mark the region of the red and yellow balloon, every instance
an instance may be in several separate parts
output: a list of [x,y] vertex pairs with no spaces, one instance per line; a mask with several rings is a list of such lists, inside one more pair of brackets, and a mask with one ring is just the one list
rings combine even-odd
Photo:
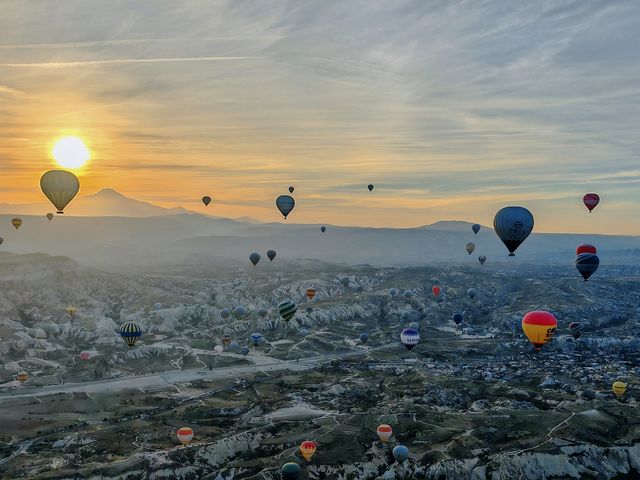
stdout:
[[542,346],[550,341],[555,333],[557,328],[557,320],[553,314],[545,311],[533,311],[526,314],[522,320],[522,328],[525,334],[538,352]]

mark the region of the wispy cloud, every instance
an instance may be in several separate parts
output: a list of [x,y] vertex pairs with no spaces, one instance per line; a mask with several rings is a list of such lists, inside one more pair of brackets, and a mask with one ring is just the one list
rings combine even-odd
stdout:
[[6,67],[23,68],[63,68],[68,67],[109,65],[128,64],[151,63],[197,62],[229,61],[262,59],[266,57],[238,56],[232,56],[228,57],[222,56],[209,56],[205,57],[186,57],[164,58],[138,58],[118,59],[96,60],[84,60],[76,61],[54,62],[24,63],[10,63],[0,64],[0,66]]

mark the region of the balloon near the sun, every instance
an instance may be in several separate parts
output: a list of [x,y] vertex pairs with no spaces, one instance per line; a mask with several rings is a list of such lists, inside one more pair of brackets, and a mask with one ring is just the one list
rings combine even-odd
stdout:
[[68,169],[77,169],[82,167],[90,158],[90,153],[84,142],[80,138],[73,136],[68,136],[60,139],[55,143],[52,152],[54,158],[61,167]]

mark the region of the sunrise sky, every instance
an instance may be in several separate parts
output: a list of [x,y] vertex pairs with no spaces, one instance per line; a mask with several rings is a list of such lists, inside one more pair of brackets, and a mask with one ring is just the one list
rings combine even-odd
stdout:
[[[40,175],[54,164],[50,152],[56,139],[69,134],[83,138],[91,152],[91,160],[79,173],[84,195],[108,186],[137,199],[230,217],[250,216],[267,222],[280,220],[273,200],[293,184],[298,205],[289,222],[406,227],[453,219],[491,224],[494,212],[508,203],[527,206],[536,216],[536,230],[640,234],[640,207],[638,203],[640,136],[640,3],[633,1],[344,1],[208,1],[0,0],[0,166],[0,204],[43,201],[38,185]],[[598,191],[603,201],[591,216],[581,203],[583,193]],[[199,199],[209,193],[215,204],[205,210]],[[369,182],[377,186],[371,194],[365,188]]]

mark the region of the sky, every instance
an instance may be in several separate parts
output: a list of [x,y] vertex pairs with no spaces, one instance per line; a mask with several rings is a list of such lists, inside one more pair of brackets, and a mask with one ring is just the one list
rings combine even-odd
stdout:
[[[295,185],[296,208],[289,221],[346,225],[412,227],[444,220],[465,220],[491,225],[495,211],[506,205],[524,205],[534,213],[537,231],[639,234],[640,141],[640,3],[635,1],[471,1],[293,0],[287,1],[119,0],[0,0],[0,166],[0,203],[40,202],[39,176],[54,165],[50,152],[54,140],[66,135],[82,136],[92,153],[91,160],[79,173],[82,195],[108,187],[135,198],[168,207],[178,206],[227,217],[249,216],[264,221],[280,221],[274,199]],[[603,201],[591,215],[582,204],[582,195],[598,191]],[[215,202],[206,211],[199,198],[210,194]]]

